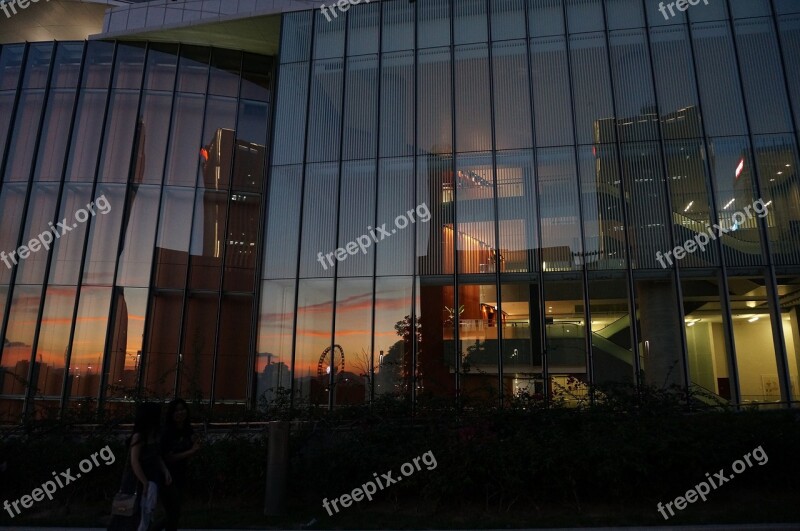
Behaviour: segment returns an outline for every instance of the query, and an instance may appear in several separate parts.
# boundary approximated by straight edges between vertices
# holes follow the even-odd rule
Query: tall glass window
[[[31,380],[36,383],[36,396],[56,398],[60,399],[65,379],[66,355],[69,345],[77,288],[73,286],[64,286],[52,285],[47,288],[35,358],[37,377]]]
[[[536,145],[540,147],[547,146],[561,146],[571,144],[573,139],[569,73],[565,41],[563,37],[547,37],[531,39],[531,72],[533,91],[536,134]]]
[[[702,403],[712,405],[719,402],[727,403],[734,399],[729,363],[729,347],[725,329],[730,323],[722,307],[722,299],[725,293],[720,293],[720,279],[713,275],[684,278],[682,284],[689,375],[691,390]]]
[[[585,304],[582,284],[573,274],[567,275],[545,275],[544,286],[546,317],[546,337],[548,380],[547,385],[551,398],[569,405],[578,403],[586,399],[588,390],[586,386],[588,382],[586,323],[584,312]]]
[[[573,148],[550,148],[537,150],[538,166],[537,170],[538,192],[540,207],[539,215],[541,227],[541,266],[544,271],[564,271],[581,268],[583,261],[583,246],[579,203],[574,200],[579,197],[575,157]]]
[[[283,280],[285,281],[266,281],[262,283],[261,295],[262,299],[259,308],[258,335],[255,367],[256,375],[256,404],[260,407],[267,407],[274,403],[283,403],[292,387],[292,371],[293,363],[292,350],[295,309],[295,281]]]
[[[528,148],[532,146],[530,97],[526,41],[510,41],[502,43],[497,43],[492,46],[492,60],[494,97],[493,95],[496,150]]]

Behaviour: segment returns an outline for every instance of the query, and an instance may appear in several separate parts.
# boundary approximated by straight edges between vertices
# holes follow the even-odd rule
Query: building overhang
[[[105,13],[110,7],[123,6],[126,2],[107,0],[40,0],[26,4],[25,8],[19,7],[17,0],[12,4],[11,0],[5,0],[5,9],[0,12],[0,44],[25,42],[85,40],[90,35],[102,32]]]
[[[140,31],[129,31],[93,35],[91,39],[114,39],[124,41],[144,41],[178,43],[208,46],[251,52],[266,55],[277,55],[279,46],[280,24],[280,14],[258,16],[218,21],[206,22],[188,25],[179,25]]]
[[[107,12],[101,33],[92,35],[91,39],[109,39],[166,42],[210,46],[246,51],[266,55],[277,55],[279,46],[281,14],[288,12],[315,9],[325,2],[321,0],[250,0],[237,2],[189,0],[154,0],[149,2],[115,7]]]

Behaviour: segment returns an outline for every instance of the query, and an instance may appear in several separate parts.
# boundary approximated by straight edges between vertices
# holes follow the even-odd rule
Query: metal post
[[[269,433],[264,511],[264,516],[278,516],[283,514],[285,506],[287,477],[289,454],[289,422],[284,421],[269,422]]]

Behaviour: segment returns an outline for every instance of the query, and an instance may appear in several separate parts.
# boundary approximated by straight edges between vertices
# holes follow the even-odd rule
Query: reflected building
[[[221,413],[262,407],[335,408],[395,399],[418,408],[507,404],[514,396],[573,404],[590,399],[588,388],[620,383],[692,390],[698,407],[718,403],[777,408],[797,402],[800,379],[800,176],[797,170],[800,108],[800,7],[791,0],[722,0],[665,20],[654,3],[641,0],[390,0],[358,4],[329,22],[318,11],[290,2],[197,3],[156,0],[113,7],[86,40],[2,43],[0,50],[0,250],[8,254],[102,196],[112,208],[77,223],[46,248],[0,269],[0,415],[5,420],[78,408],[110,412],[136,397],[185,397]],[[674,249],[709,232],[724,233],[677,259]],[[337,345],[345,360],[323,356]],[[188,32],[200,19],[203,32]]]

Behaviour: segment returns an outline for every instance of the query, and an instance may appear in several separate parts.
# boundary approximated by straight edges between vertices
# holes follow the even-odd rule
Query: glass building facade
[[[693,389],[709,403],[785,405],[798,401],[800,370],[800,187],[798,135],[800,120],[800,3],[789,0],[713,0],[667,17],[649,0],[389,0],[359,4],[326,16],[316,9],[283,14],[276,57],[186,44],[93,41],[4,45],[0,50],[0,249],[8,253],[101,195],[112,205],[108,215],[97,215],[13,267],[0,266],[0,402],[4,419],[76,407],[108,409],[139,396],[179,396],[208,403],[213,410],[252,408],[288,398],[295,408],[357,405],[397,396],[417,405],[502,404],[513,395],[581,400],[591,384],[625,383]],[[667,253],[711,230],[706,248]]]
[[[0,106],[3,158],[0,198],[0,247],[8,254],[49,228],[48,223],[66,222],[95,198],[104,197],[109,209],[80,223],[15,266],[9,258],[0,271],[0,293],[4,342],[0,364],[0,385],[4,418],[16,418],[24,411],[48,416],[62,408],[110,408],[137,395],[163,397],[175,394],[226,404],[245,404],[253,361],[251,345],[257,308],[255,273],[261,256],[260,220],[263,216],[273,58],[233,51],[184,45],[92,41],[7,45],[0,49]]]

